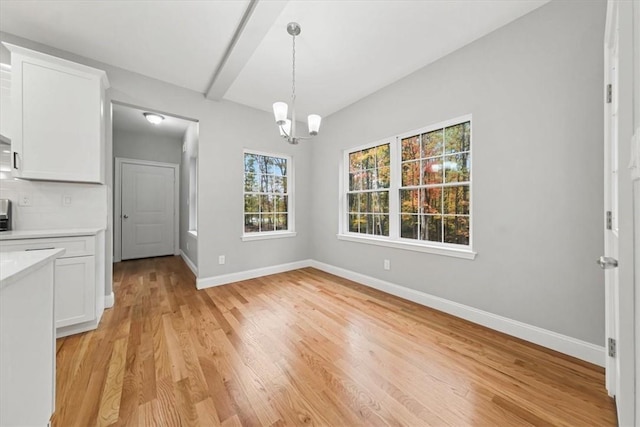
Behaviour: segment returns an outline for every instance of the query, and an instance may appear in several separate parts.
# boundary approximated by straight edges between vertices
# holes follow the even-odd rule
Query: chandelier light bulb
[[[288,105],[284,102],[275,102],[273,105],[273,110],[276,122],[279,126],[283,125],[287,119]]]
[[[318,134],[321,122],[321,116],[314,114],[312,114],[308,116],[308,124],[309,134],[313,136],[317,135]]]

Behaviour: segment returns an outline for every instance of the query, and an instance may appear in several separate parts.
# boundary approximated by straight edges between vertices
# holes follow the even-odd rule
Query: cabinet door
[[[98,79],[72,73],[67,70],[61,70],[26,61],[22,63],[22,151],[20,155],[20,176],[25,178],[100,182],[101,162],[101,106],[100,83]]]
[[[56,260],[55,273],[55,312],[56,328],[67,326],[93,320],[95,319],[95,256],[90,256],[67,258]]]

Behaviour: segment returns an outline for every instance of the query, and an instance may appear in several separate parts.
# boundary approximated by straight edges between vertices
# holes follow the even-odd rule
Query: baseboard
[[[311,260],[310,266],[334,275],[345,278],[382,291],[458,317],[472,322],[542,346],[603,367],[605,366],[605,347],[597,345],[511,319],[448,300],[348,270],[313,260]]]
[[[109,308],[113,307],[115,298],[114,295],[113,290],[110,294],[105,296],[105,302],[104,300],[105,308]]]
[[[100,319],[95,319],[95,320],[82,323],[59,328],[56,329],[56,338],[60,338],[72,335],[89,331],[97,329]]]
[[[184,251],[180,250],[180,255],[190,269],[197,278],[198,275],[198,270],[196,266],[187,255]]]
[[[202,278],[198,278],[196,281],[196,285],[197,289],[203,289],[222,285],[239,281],[247,280],[263,276],[285,272],[311,266],[313,261],[311,260],[303,260],[294,262],[255,269],[240,272]]]

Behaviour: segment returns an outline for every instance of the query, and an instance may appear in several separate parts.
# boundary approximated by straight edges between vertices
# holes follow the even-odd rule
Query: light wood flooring
[[[386,425],[424,426],[428,425],[555,426],[616,425],[615,406],[605,392],[603,369],[331,275],[309,268],[197,291],[192,274],[178,256],[116,263],[114,277],[115,307],[106,311],[98,330],[57,340],[57,410],[53,419],[53,427],[92,426],[216,426],[325,425],[329,426]]]

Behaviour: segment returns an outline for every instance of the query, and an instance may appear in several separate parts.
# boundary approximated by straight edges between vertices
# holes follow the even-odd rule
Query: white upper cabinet
[[[12,126],[10,130],[13,176],[25,179],[99,183],[104,183],[104,153],[105,147],[104,94],[109,85],[105,71],[100,70],[13,45],[4,43],[11,53],[11,72]]]

